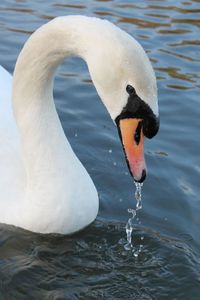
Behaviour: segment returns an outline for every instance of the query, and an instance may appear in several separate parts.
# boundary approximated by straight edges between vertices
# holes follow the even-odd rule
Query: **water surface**
[[[129,216],[126,209],[135,207],[134,198],[134,186],[128,172],[118,136],[117,131],[100,101],[90,80],[86,65],[79,59],[69,59],[59,68],[55,85],[56,106],[65,132],[78,156],[85,166],[95,182],[100,198],[100,209],[97,221],[85,230],[71,237],[35,234],[6,225],[0,225],[0,299],[143,299],[166,299],[197,300],[200,296],[200,161],[199,154],[200,148],[199,127],[200,105],[199,95],[200,87],[200,61],[199,48],[200,6],[199,1],[162,0],[152,1],[99,1],[51,1],[1,0],[0,7],[0,63],[12,73],[16,59],[24,42],[35,29],[58,15],[83,14],[107,18],[134,36],[145,48],[153,64],[158,81],[159,101],[161,120],[160,132],[152,141],[146,141],[145,152],[149,173],[143,188],[143,209],[138,212],[141,223],[137,222],[133,233],[135,246],[143,245],[142,251],[136,259],[130,251],[123,250],[126,240],[125,226]]]

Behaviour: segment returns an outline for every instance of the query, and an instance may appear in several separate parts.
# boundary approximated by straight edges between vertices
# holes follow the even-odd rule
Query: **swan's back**
[[[16,204],[20,202],[16,201],[19,196],[20,198],[23,188],[21,185],[24,180],[21,180],[24,173],[20,152],[18,132],[13,114],[11,98],[12,88],[12,76],[0,65],[0,146],[1,144],[0,151],[0,208],[1,206],[0,214],[1,223],[6,218],[8,213],[12,216],[12,211],[16,211]]]

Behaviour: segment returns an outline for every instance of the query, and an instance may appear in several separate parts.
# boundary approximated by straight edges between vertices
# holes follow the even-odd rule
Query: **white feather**
[[[150,105],[154,112],[158,114],[156,85],[155,76],[150,63],[143,49],[132,37],[109,22],[95,18],[79,16],[68,16],[55,19],[38,29],[27,41],[20,54],[15,67],[12,88],[12,78],[4,68],[0,67],[0,100],[0,138],[1,142],[0,153],[0,222],[16,225],[32,231],[46,233],[55,232],[68,234],[79,230],[86,226],[94,220],[98,212],[98,197],[96,189],[89,175],[76,156],[65,136],[56,112],[52,93],[54,76],[57,66],[67,57],[73,55],[81,57],[86,61],[94,84],[103,102],[114,120],[127,102],[126,84],[131,84],[136,88],[140,97]],[[12,90],[13,107],[11,101],[11,92]]]

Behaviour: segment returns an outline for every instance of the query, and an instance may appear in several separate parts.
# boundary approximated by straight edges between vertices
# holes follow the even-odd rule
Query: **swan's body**
[[[56,112],[52,92],[54,75],[57,67],[65,57],[73,55],[82,57],[87,63],[92,78],[98,92],[113,119],[117,117],[125,106],[127,101],[127,92],[121,89],[122,84],[129,84],[131,79],[137,88],[137,93],[141,99],[145,99],[155,115],[158,115],[155,77],[147,56],[139,44],[128,35],[109,22],[93,18],[78,16],[70,16],[57,18],[40,28],[31,36],[20,54],[15,68],[13,80],[10,74],[0,66],[0,85],[4,87],[0,92],[0,222],[19,226],[32,231],[46,233],[55,232],[68,234],[82,229],[94,220],[98,212],[98,197],[96,189],[89,175],[76,156],[65,136]],[[132,53],[136,56],[135,69],[133,69],[131,58]],[[122,63],[126,65],[127,74],[123,74]],[[142,75],[136,74],[139,69]],[[114,81],[116,86],[112,86]]]
[[[33,152],[33,160],[36,164],[35,168],[37,173],[36,176],[35,187],[27,189],[27,175],[22,156],[22,150],[18,131],[12,109],[11,96],[12,78],[8,72],[0,66],[0,82],[5,82],[4,87],[6,87],[1,94],[2,98],[1,105],[4,109],[0,111],[0,140],[4,142],[1,143],[0,156],[1,169],[0,190],[0,223],[13,224],[33,231],[42,232],[49,232],[70,233],[78,230],[93,221],[98,211],[98,199],[96,190],[92,181],[84,168],[74,154],[67,140],[63,136],[63,145],[58,146],[57,142],[52,129],[51,134],[51,138],[55,145],[55,149],[44,149],[43,161],[38,161],[41,167],[37,171],[37,152]],[[51,130],[51,121],[49,121],[47,130]],[[60,169],[56,159],[57,155],[60,160]],[[56,162],[58,165],[54,172],[54,165]],[[77,201],[66,201],[66,199],[72,199]],[[38,128],[40,134],[43,128]],[[57,200],[51,202],[51,197]],[[65,162],[65,157],[70,160]],[[44,165],[46,156],[46,165]],[[39,121],[35,120],[36,124]],[[63,154],[58,151],[63,151]]]

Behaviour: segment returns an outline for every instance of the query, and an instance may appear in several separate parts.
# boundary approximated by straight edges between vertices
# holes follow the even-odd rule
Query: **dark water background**
[[[124,250],[125,228],[128,217],[127,209],[135,205],[133,196],[134,187],[127,170],[116,129],[98,98],[87,71],[86,65],[80,59],[70,59],[59,69],[55,85],[56,106],[65,131],[76,153],[91,175],[96,185],[100,199],[100,209],[97,221],[85,230],[71,237],[35,234],[6,225],[0,225],[0,299],[124,299],[159,300],[165,299],[200,300],[200,136],[199,132],[200,122],[200,51],[200,4],[199,0],[115,1],[73,1],[51,0],[47,1],[1,0],[0,5],[0,63],[12,73],[16,59],[23,44],[30,34],[42,24],[58,15],[81,14],[104,17],[118,25],[137,38],[146,50],[153,64],[158,80],[161,127],[158,136],[150,141],[146,141],[146,157],[149,173],[143,189],[143,208],[139,214],[140,222],[136,222],[134,233],[134,246],[142,244],[144,248],[137,259],[132,253]]]

